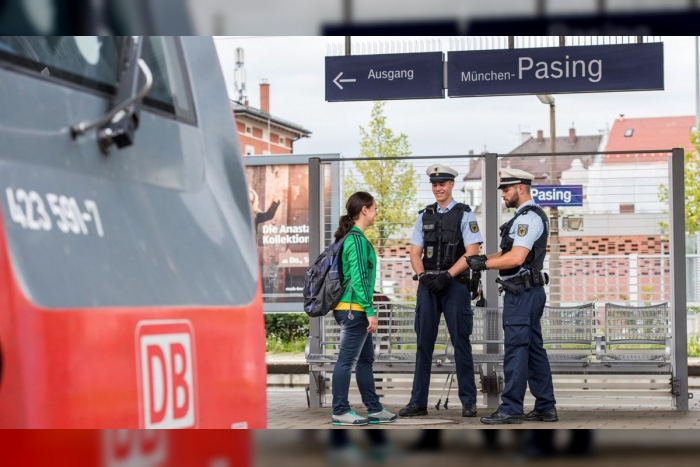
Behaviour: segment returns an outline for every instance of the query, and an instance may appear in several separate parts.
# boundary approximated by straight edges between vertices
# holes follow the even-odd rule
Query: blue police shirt
[[[465,247],[466,247],[472,244],[477,244],[481,245],[483,241],[474,213],[472,211],[468,212],[465,211],[462,218],[461,225],[462,234]],[[416,246],[422,247],[424,246],[422,213],[419,213],[417,218],[411,238],[410,243]],[[437,212],[442,214],[447,212],[455,206],[458,202],[453,199],[444,211],[438,204]],[[472,232],[471,224],[476,226],[476,232]]]
[[[531,250],[534,244],[544,231],[544,225],[539,215],[532,211],[530,211],[518,217],[513,223],[509,232],[509,236],[514,239],[513,246],[518,246]],[[527,206],[536,204],[532,199],[524,203],[516,210],[516,214]],[[511,275],[509,276],[500,276],[505,279],[510,278],[515,276]]]

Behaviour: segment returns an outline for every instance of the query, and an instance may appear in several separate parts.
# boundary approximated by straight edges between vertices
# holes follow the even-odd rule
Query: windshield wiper
[[[108,154],[110,145],[115,144],[119,149],[132,145],[135,132],[138,127],[141,102],[151,88],[153,81],[152,73],[143,59],[145,38],[141,36],[127,36],[124,48],[124,67],[121,77],[115,101],[120,103],[106,113],[94,120],[86,122],[81,122],[71,127],[71,135],[73,139],[98,126],[97,135],[98,145],[103,153]]]

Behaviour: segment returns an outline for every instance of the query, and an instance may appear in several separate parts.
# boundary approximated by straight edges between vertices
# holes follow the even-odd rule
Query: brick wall
[[[670,271],[667,259],[662,262],[661,258],[644,258],[645,255],[660,255],[662,251],[660,236],[634,236],[582,237],[560,237],[560,256],[561,266],[560,295],[559,300],[568,302],[613,301],[619,302],[631,300],[636,292],[638,300],[653,301],[668,300],[670,289]],[[396,245],[384,247],[378,254],[382,259],[382,281],[396,282],[399,289],[409,293],[417,287],[411,278],[413,271],[409,260],[410,246]],[[631,268],[636,263],[636,278],[631,277]],[[664,246],[664,254],[669,255],[668,242]],[[610,256],[624,256],[621,258],[605,258]],[[580,259],[574,257],[586,257]]]

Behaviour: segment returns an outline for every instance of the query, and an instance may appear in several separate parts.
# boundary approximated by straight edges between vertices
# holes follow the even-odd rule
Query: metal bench
[[[543,340],[547,351],[548,358],[551,364],[581,363],[587,365],[593,354],[593,346],[595,342],[593,327],[595,308],[593,302],[578,306],[556,307],[546,306],[541,320]]]
[[[578,363],[587,364],[593,353],[592,349],[594,344],[593,322],[595,311],[595,306],[592,302],[579,306],[557,307],[545,306],[541,321],[544,344],[547,348],[548,357],[550,364],[569,363]],[[471,340],[473,345],[503,344],[502,315],[502,309],[475,308],[474,329]],[[504,358],[504,352],[495,353],[473,353],[475,363],[502,363]]]
[[[670,361],[671,353],[671,323],[669,315],[668,303],[662,303],[657,305],[637,307],[619,305],[611,303],[605,303],[605,332],[603,349],[597,347],[597,357],[601,360],[609,363],[620,362],[626,363],[639,362],[648,362],[665,363]]]
[[[417,338],[414,327],[415,308],[404,305],[393,304],[389,306],[379,306],[375,311],[378,321],[378,328],[374,336],[374,351],[375,370],[381,369],[383,365],[389,367],[396,365],[407,364],[415,366]],[[305,353],[306,359],[312,370],[316,367],[325,371],[331,371],[337,359],[340,343],[340,327],[335,320],[332,312],[323,318],[322,334],[320,338],[311,335],[307,341]],[[435,351],[433,355],[433,363],[439,366],[448,360],[447,349],[451,347],[446,326],[443,319],[439,328]],[[322,353],[313,355],[310,351],[314,339],[320,340],[320,346]]]
[[[604,316],[597,316],[595,304],[589,303],[578,306],[546,307],[541,320],[543,338],[554,377],[555,391],[560,402],[568,401],[577,405],[595,405],[613,401],[633,400],[634,404],[662,404],[671,402],[669,377],[672,373],[670,361],[670,328],[668,304],[646,307],[634,307],[606,304]],[[408,304],[392,304],[377,311],[379,327],[375,337],[375,371],[377,392],[386,402],[389,397],[395,403],[405,403],[410,392],[415,368],[417,338],[414,327],[414,308]],[[502,388],[503,341],[502,308],[474,308],[474,324],[471,338],[477,385],[484,393],[497,394]],[[330,393],[331,375],[336,361],[340,338],[340,328],[330,314],[323,318],[322,336],[310,337],[307,343],[307,359],[312,378],[316,380],[321,400]],[[431,393],[437,397],[445,386],[445,376],[455,371],[453,350],[443,317],[440,325],[433,362]],[[311,339],[320,339],[322,354],[311,355],[309,351]],[[351,399],[358,394],[353,381],[351,388]],[[497,377],[487,377],[489,368],[495,369]],[[454,389],[457,380],[451,377],[449,384]],[[639,345],[657,347],[647,349]]]

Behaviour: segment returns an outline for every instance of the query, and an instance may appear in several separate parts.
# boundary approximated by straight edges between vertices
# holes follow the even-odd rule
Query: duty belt
[[[519,294],[519,289],[515,286],[523,285],[525,290],[528,290],[532,287],[540,287],[548,284],[549,280],[548,274],[537,270],[532,269],[527,272],[505,280],[501,279],[500,277],[496,279],[496,282],[502,286],[499,289],[499,295],[504,290],[510,291],[512,293]]]

